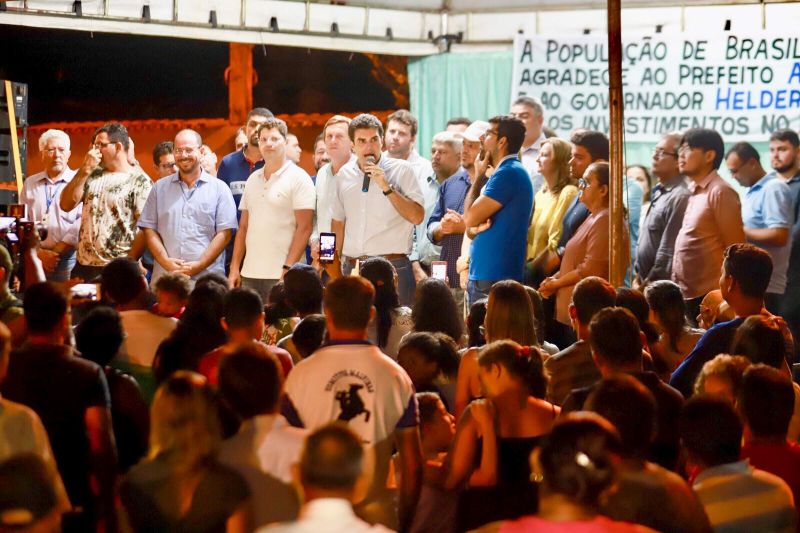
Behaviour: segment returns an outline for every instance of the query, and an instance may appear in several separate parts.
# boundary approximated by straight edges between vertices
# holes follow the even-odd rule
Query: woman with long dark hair
[[[412,309],[413,331],[420,332],[440,332],[447,335],[460,346],[465,345],[464,330],[464,321],[451,290],[444,281],[434,278],[426,278],[418,283],[416,292],[414,305]]]
[[[650,307],[652,320],[660,334],[655,350],[654,357],[657,372],[661,375],[669,375],[674,371],[692,350],[700,338],[704,334],[704,330],[690,327],[685,315],[685,303],[679,287],[673,282],[668,280],[659,280],[648,285],[644,290],[644,294]]]
[[[383,257],[373,257],[361,262],[359,275],[370,281],[375,289],[375,299],[376,317],[369,325],[368,332],[369,340],[379,346],[384,353],[394,359],[397,358],[399,344],[402,337],[412,329],[413,323],[410,309],[399,304],[396,273],[393,265]]]
[[[471,402],[460,419],[452,451],[449,455],[445,486],[448,490],[466,488],[460,499],[458,514],[459,530],[468,530],[493,521],[517,517],[536,510],[536,488],[530,481],[529,455],[544,434],[548,433],[561,409],[545,400],[546,382],[541,353],[536,347],[524,346],[512,341],[505,340],[490,343],[481,349],[478,361],[480,379],[485,398]]]

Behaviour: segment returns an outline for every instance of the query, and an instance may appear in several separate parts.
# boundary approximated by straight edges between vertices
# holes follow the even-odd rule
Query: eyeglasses
[[[102,149],[109,145],[114,144],[116,144],[113,142],[95,142],[93,145],[94,148],[98,149]]]
[[[661,159],[665,157],[666,156],[675,157],[679,156],[677,152],[667,152],[661,149],[654,149],[652,153],[654,159]]]
[[[487,129],[484,134],[484,138],[485,137],[491,134],[492,135],[496,136],[498,135],[498,131],[494,129]]]
[[[172,163],[163,163],[158,165],[159,167],[160,168],[165,169],[165,170],[174,168],[176,165],[174,162]]]
[[[695,147],[691,147],[685,144],[679,148],[678,153],[680,155],[685,154],[691,151],[700,148]]]
[[[176,155],[184,155],[184,154],[188,155],[192,153],[198,149],[200,147],[190,147],[186,148],[177,148],[172,151]]]

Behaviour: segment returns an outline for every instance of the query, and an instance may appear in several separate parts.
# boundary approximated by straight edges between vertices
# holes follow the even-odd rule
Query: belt
[[[389,261],[397,260],[402,259],[407,257],[407,254],[395,253],[390,254],[382,254],[370,256],[351,257],[345,256],[343,258],[345,263],[349,264],[354,263],[356,260],[361,261],[374,257],[382,257]]]

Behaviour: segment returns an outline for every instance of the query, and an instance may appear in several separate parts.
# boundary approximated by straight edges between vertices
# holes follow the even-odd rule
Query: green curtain
[[[466,116],[472,120],[485,119],[509,111],[513,76],[513,50],[470,53],[447,53],[409,60],[408,70],[411,110],[419,120],[417,148],[422,157],[429,157],[432,136],[443,130],[449,119],[458,116]],[[641,164],[649,168],[655,142],[626,142],[624,151],[626,164]],[[769,172],[768,144],[766,140],[762,142],[752,143],[761,155],[762,164]],[[720,172],[741,194],[743,190],[730,176],[723,161]],[[738,139],[726,138],[728,148]]]
[[[465,53],[447,53],[409,60],[408,69],[411,109],[419,121],[417,148],[421,155],[429,157],[432,136],[443,130],[448,120],[457,116],[465,116],[473,120],[484,119],[508,112],[513,74],[513,52],[509,50],[497,52]]]

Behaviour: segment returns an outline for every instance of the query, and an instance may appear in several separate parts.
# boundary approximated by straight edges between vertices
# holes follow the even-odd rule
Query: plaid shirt
[[[549,401],[561,406],[572,390],[590,386],[601,379],[601,375],[592,358],[590,344],[586,341],[579,339],[576,343],[546,360],[544,366],[549,376],[547,395]]]

